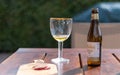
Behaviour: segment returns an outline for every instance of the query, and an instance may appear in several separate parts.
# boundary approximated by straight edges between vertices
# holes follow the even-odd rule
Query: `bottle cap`
[[[92,13],[99,13],[99,9],[97,8],[92,8]]]

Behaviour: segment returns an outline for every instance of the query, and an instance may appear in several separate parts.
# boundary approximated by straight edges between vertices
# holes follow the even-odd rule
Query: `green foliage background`
[[[76,14],[81,12],[82,11],[99,2],[110,1],[120,1],[118,0],[0,0],[0,52],[13,52],[19,48],[22,47],[43,47],[49,48],[52,47],[57,47],[57,43],[52,37],[50,33],[49,26],[49,18],[52,17],[72,17]],[[64,47],[70,47],[70,39],[65,42]]]

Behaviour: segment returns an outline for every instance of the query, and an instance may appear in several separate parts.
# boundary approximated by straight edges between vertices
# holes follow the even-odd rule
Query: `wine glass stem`
[[[58,42],[58,58],[62,58],[63,54],[63,42]]]

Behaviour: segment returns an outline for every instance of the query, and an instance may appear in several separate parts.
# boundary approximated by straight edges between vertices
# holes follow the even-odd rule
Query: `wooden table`
[[[112,53],[115,53],[120,59],[120,49],[103,49],[102,52],[102,62],[101,66],[89,69],[87,69],[87,49],[83,49],[77,48],[78,49],[70,48],[66,48],[68,49],[64,49],[64,57],[70,59],[70,63],[68,64],[64,64],[63,67],[63,75],[80,75],[80,69],[78,53],[81,53],[82,58],[83,66],[85,70],[85,75],[120,75],[120,63],[115,59],[117,58],[113,57]],[[35,59],[39,59],[43,54],[43,53],[47,52],[48,54],[45,60],[45,62],[50,63],[51,63],[51,59],[57,57],[57,49],[55,48],[19,48],[19,49],[4,61],[0,64],[0,75],[16,75],[17,72],[20,65],[32,62]]]

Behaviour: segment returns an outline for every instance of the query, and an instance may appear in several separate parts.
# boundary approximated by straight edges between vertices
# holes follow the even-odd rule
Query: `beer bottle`
[[[91,14],[91,22],[88,34],[87,39],[88,53],[88,59],[87,60],[88,66],[100,66],[101,62],[101,52],[102,46],[101,48],[102,44],[102,36],[99,24],[99,13],[98,8],[93,8]]]

